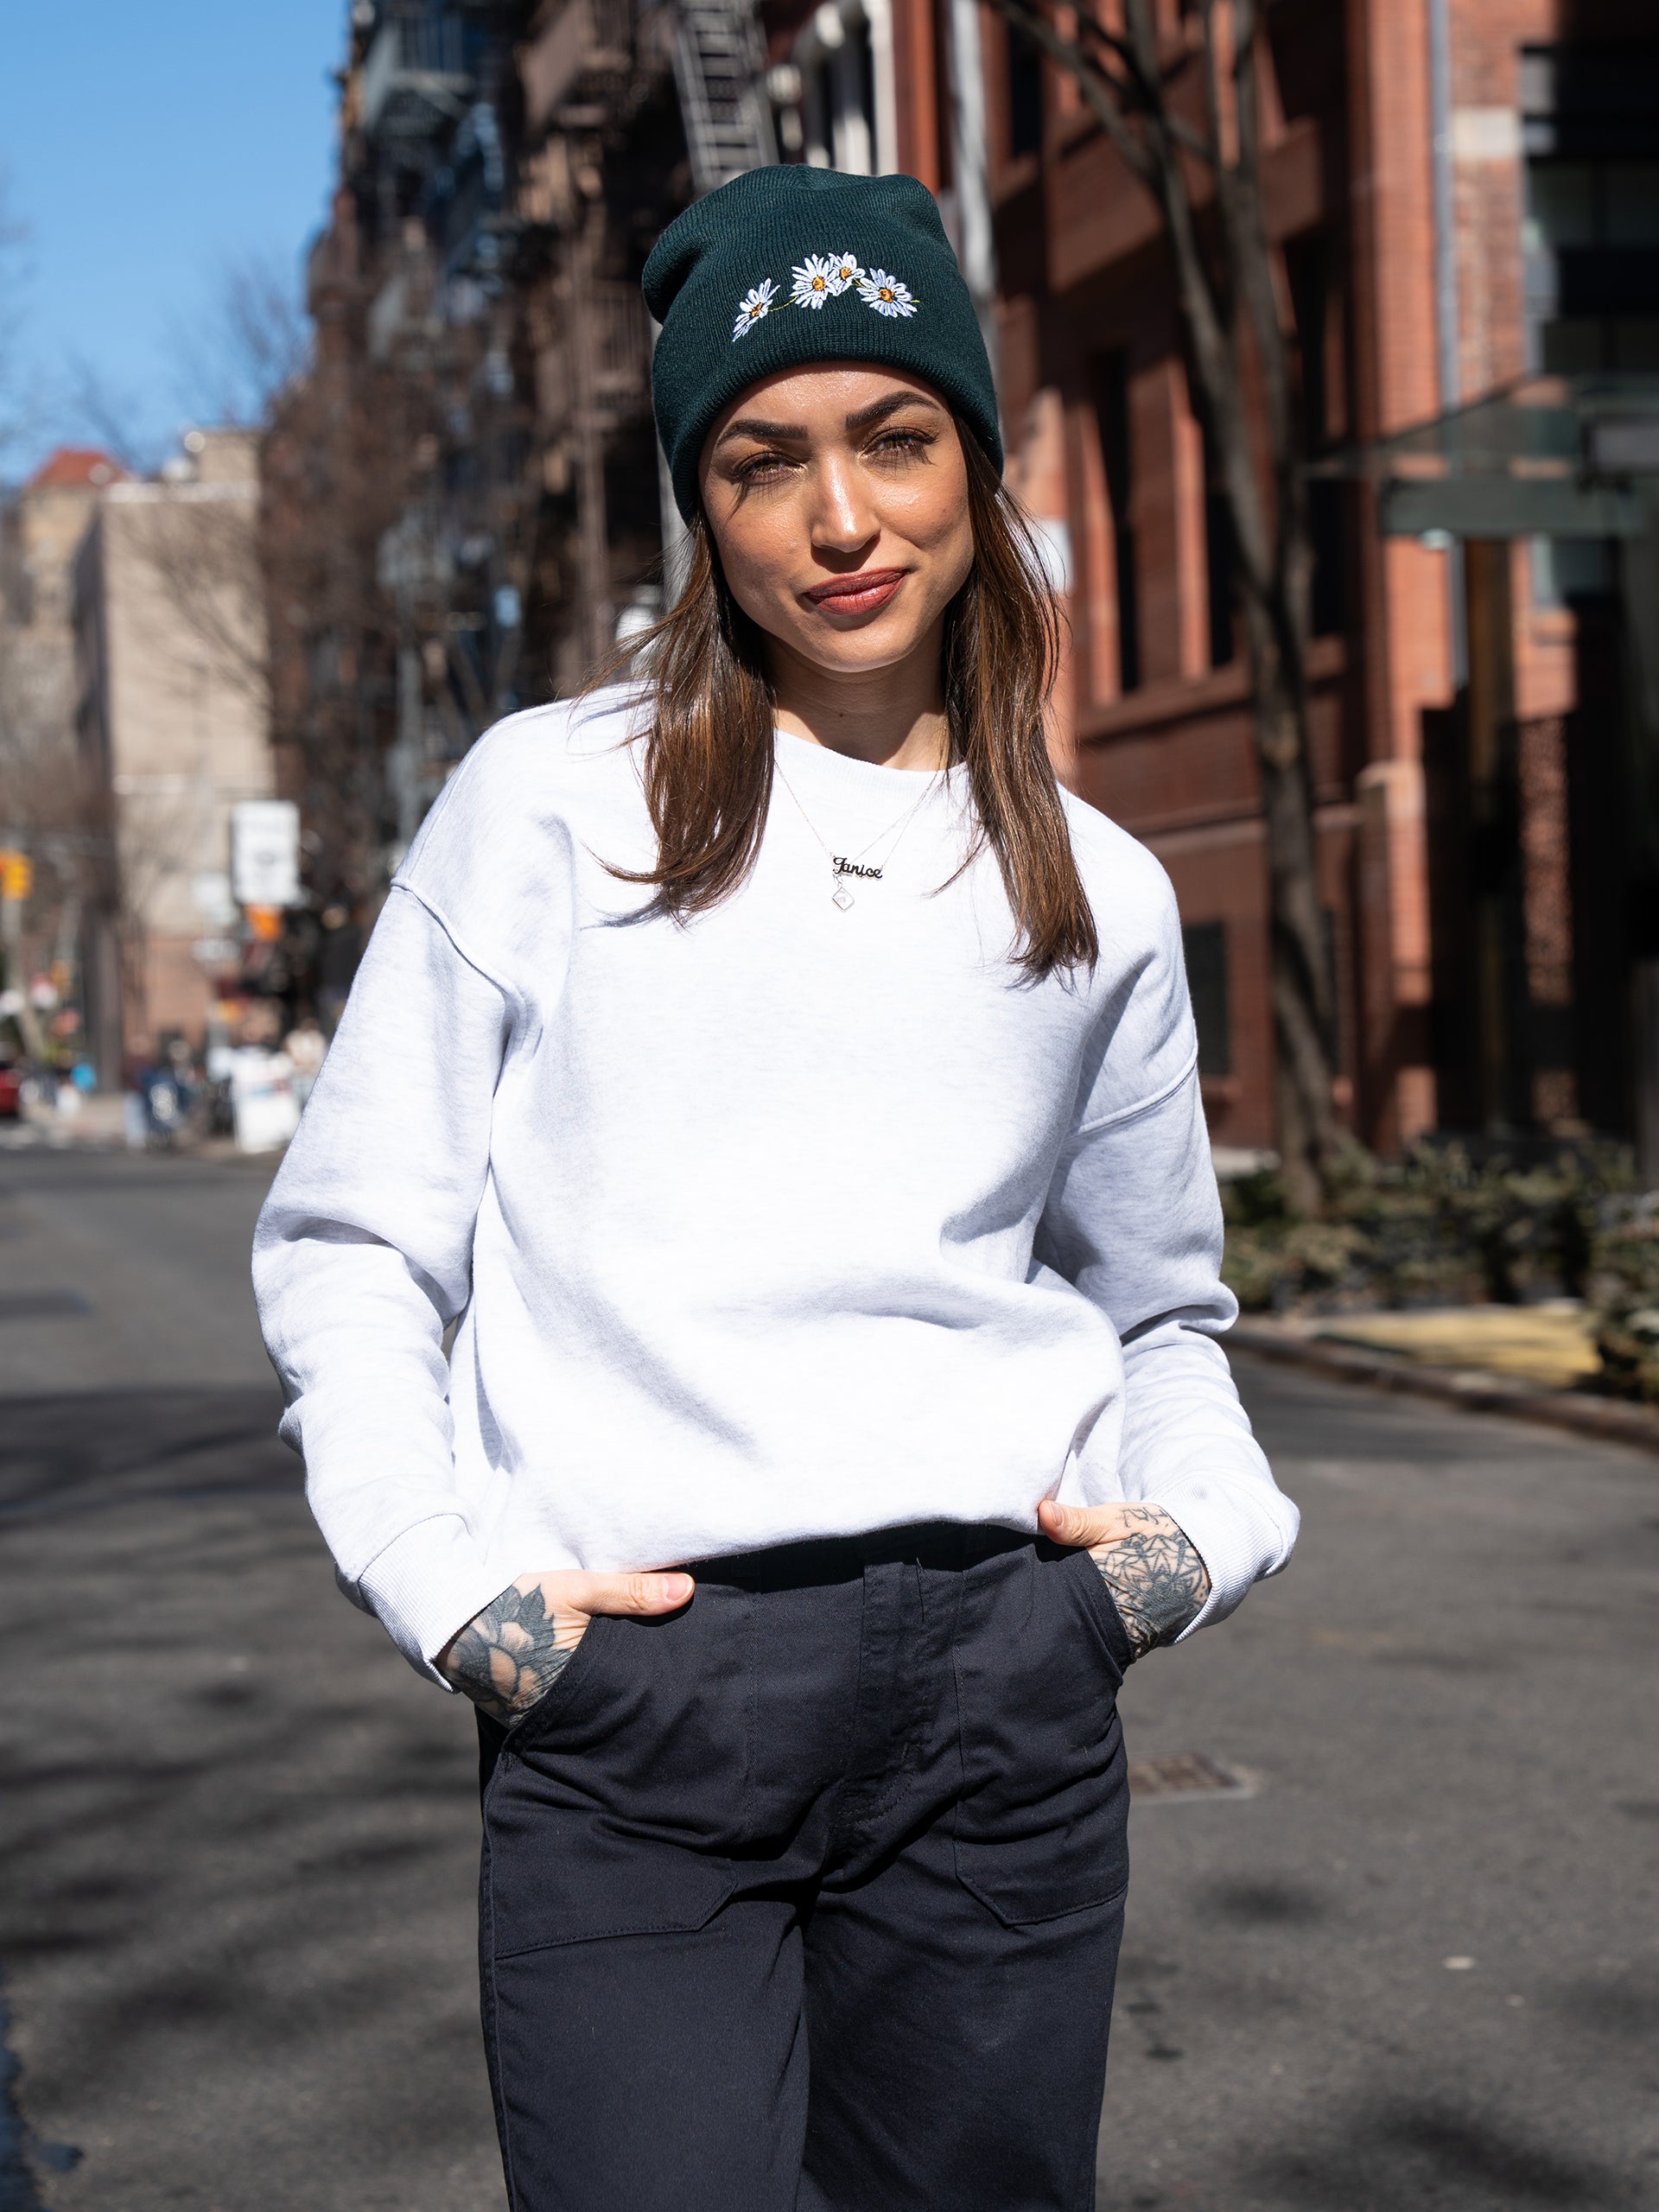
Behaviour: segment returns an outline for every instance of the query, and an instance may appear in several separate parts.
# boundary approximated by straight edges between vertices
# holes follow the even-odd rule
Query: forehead
[[[905,372],[852,363],[830,363],[779,372],[757,380],[723,409],[712,427],[710,439],[716,442],[733,422],[744,417],[761,417],[772,423],[798,425],[813,433],[827,435],[842,431],[847,417],[888,398],[909,396],[942,408],[946,404],[926,381]]]

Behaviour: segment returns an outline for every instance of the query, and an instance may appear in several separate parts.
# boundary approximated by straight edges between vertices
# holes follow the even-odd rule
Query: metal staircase
[[[764,88],[765,47],[751,0],[676,0],[673,52],[675,73],[695,189],[700,197],[746,170],[775,163],[778,158],[771,111]]]

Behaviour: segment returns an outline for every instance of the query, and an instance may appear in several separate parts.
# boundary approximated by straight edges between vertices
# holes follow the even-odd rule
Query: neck
[[[832,671],[801,658],[774,640],[771,658],[777,726],[789,733],[847,756],[874,765],[907,770],[936,771],[948,764],[949,741],[941,680],[941,637],[933,635],[898,665],[851,673]]]

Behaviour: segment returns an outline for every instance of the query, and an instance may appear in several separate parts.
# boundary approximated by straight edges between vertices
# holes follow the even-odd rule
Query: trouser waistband
[[[873,1566],[915,1564],[935,1571],[967,1570],[984,1561],[1033,1545],[1046,1554],[1056,1549],[1045,1539],[1000,1525],[932,1520],[850,1535],[803,1540],[747,1552],[723,1554],[687,1563],[686,1570],[700,1583],[722,1583],[753,1592],[810,1587],[855,1580]]]

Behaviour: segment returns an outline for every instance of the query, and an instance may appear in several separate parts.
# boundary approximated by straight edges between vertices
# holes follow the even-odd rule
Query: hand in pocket
[[[691,1577],[683,1573],[592,1573],[576,1569],[523,1575],[460,1630],[435,1659],[440,1673],[493,1719],[509,1727],[543,1698],[579,1645],[593,1618],[601,1614],[651,1616],[677,1611],[690,1601],[695,1586]]]
[[[1160,1506],[1124,1503],[1093,1509],[1075,1508],[1045,1500],[1038,1510],[1043,1532],[1057,1543],[1088,1549],[1112,1594],[1136,1659],[1158,1644],[1173,1643],[1198,1614],[1210,1594],[1211,1579],[1203,1560],[1176,1520]]]

